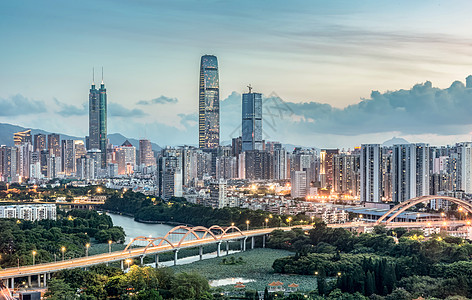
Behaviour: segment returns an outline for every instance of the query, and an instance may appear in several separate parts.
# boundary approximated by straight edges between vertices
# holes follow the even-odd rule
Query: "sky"
[[[263,127],[264,139],[305,146],[350,148],[365,143],[380,143],[395,136],[414,142],[424,142],[439,145],[472,140],[472,78],[467,85],[466,77],[472,74],[471,1],[402,1],[305,1],[253,0],[225,1],[91,0],[71,1],[56,0],[34,1],[0,1],[0,122],[36,128],[78,136],[86,136],[88,131],[88,95],[94,67],[96,84],[100,82],[102,66],[108,94],[108,132],[136,138],[147,138],[162,145],[198,144],[198,81],[200,56],[207,54],[217,55],[219,64],[221,112],[221,141],[226,142],[239,135],[241,119],[241,95],[250,84],[265,96]]]

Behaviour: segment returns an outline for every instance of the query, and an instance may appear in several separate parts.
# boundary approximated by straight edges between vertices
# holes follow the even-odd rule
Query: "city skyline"
[[[84,90],[88,84],[90,68],[95,64],[106,68],[109,91],[109,133],[119,132],[129,137],[147,138],[161,145],[198,144],[198,77],[198,58],[205,53],[213,53],[219,58],[221,119],[220,141],[225,142],[240,134],[241,95],[250,82],[266,97],[276,93],[293,111],[277,121],[281,126],[272,128],[264,127],[265,139],[305,146],[350,148],[365,143],[380,143],[394,136],[402,137],[411,142],[423,142],[438,145],[470,140],[471,122],[467,116],[469,91],[454,80],[464,81],[471,72],[472,63],[467,54],[469,21],[465,13],[468,1],[452,6],[443,1],[388,4],[379,7],[368,1],[361,3],[299,3],[295,7],[276,0],[267,13],[254,18],[266,6],[259,3],[246,3],[248,9],[234,15],[235,4],[217,3],[208,10],[192,2],[181,4],[166,4],[115,2],[110,7],[110,14],[104,19],[96,18],[98,12],[89,11],[87,3],[53,5],[49,3],[2,3],[2,34],[12,42],[0,51],[2,57],[9,57],[0,76],[0,105],[2,122],[78,136],[86,136],[87,105]],[[82,42],[87,36],[92,41],[105,41],[101,52],[86,50]],[[56,26],[49,16],[57,17],[67,26]],[[45,84],[55,81],[59,87],[45,90]],[[165,14],[165,19],[150,18],[160,10]],[[117,22],[127,15],[127,29]],[[64,38],[63,47],[53,47]],[[265,111],[264,119],[270,118],[271,112]],[[86,15],[88,23],[77,17]],[[213,43],[214,36],[224,37]],[[32,22],[19,22],[27,17]],[[281,29],[271,25],[281,23]],[[104,1],[96,6],[108,5]],[[90,36],[90,32],[103,33]]]

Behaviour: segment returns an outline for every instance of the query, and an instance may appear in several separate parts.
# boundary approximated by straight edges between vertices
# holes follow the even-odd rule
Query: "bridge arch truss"
[[[392,222],[397,217],[402,213],[413,206],[423,202],[428,202],[435,199],[439,199],[448,201],[454,203],[458,205],[468,212],[472,214],[472,203],[453,197],[447,196],[431,195],[426,196],[422,196],[413,198],[403,202],[397,205],[392,208],[377,220],[377,224],[387,224]],[[383,223],[382,222],[386,219],[387,220]]]

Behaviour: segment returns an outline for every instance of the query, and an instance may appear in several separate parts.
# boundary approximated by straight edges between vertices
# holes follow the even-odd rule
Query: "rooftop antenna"
[[[101,82],[103,85],[103,65],[102,68],[102,82]]]
[[[94,66],[93,69],[93,79],[92,84],[94,84]]]
[[[250,83],[247,87],[248,87],[249,91],[249,93],[252,93],[252,89],[253,89]]]

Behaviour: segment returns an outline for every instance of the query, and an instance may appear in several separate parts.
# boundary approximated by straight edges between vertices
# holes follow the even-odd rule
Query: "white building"
[[[30,204],[28,205],[18,205],[0,206],[0,218],[14,218],[26,220],[31,221],[35,221],[47,219],[51,219],[56,220],[56,204]]]
[[[382,158],[381,148],[379,144],[361,144],[360,169],[360,175],[361,179],[360,186],[360,198],[362,202],[380,202],[382,195],[382,188],[381,184],[382,174],[381,166]]]
[[[392,200],[395,202],[401,202],[420,196],[429,195],[430,191],[429,156],[429,144],[404,144],[402,145],[393,145],[392,170]]]
[[[307,194],[307,175],[306,171],[293,171],[291,175],[291,195],[293,199],[298,198],[304,198]]]

